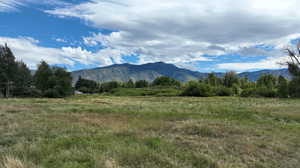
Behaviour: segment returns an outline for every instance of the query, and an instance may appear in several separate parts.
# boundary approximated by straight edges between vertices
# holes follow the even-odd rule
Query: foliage
[[[72,80],[71,73],[66,71],[65,69],[58,67],[51,67],[44,61],[43,61],[38,65],[38,69],[36,72],[34,76],[34,80],[36,88],[40,90],[45,97],[54,98],[70,96],[73,92],[72,85]]]
[[[224,81],[223,79],[224,85],[225,87],[229,87],[229,88],[233,87],[234,84],[238,84],[239,86],[239,78],[235,72],[227,72],[224,77]]]
[[[117,89],[112,89],[110,93],[107,95],[122,96],[179,96],[181,92],[180,90],[171,88],[115,88]]]
[[[53,87],[53,82],[54,80],[50,78],[53,78],[53,73],[51,67],[44,61],[42,61],[38,66],[38,68],[36,72],[35,73],[34,77],[34,81],[36,88],[42,91],[43,93],[48,89]]]
[[[277,91],[275,89],[271,88],[263,87],[259,87],[261,88],[257,88],[256,91],[256,95],[259,97],[277,97]]]
[[[90,80],[84,79],[80,76],[78,80],[75,85],[75,89],[80,91],[84,93],[93,93],[97,92],[99,88],[98,83],[92,80]]]
[[[266,74],[262,75],[258,80],[257,83],[257,87],[262,87],[271,88],[275,88],[275,87],[277,83],[277,78],[274,76],[270,74]]]
[[[135,87],[138,88],[146,88],[150,85],[149,84],[146,80],[140,80],[135,82]]]
[[[217,96],[231,96],[235,93],[233,93],[233,89],[222,86],[221,87],[217,87],[215,92]]]
[[[214,74],[216,73],[210,73],[209,75],[208,73],[208,77],[205,79],[205,83],[209,84],[209,85],[214,87],[220,85],[222,83],[220,79],[221,78],[219,78]]]
[[[135,88],[135,84],[131,78],[126,84],[125,82],[125,87],[128,88]]]
[[[110,82],[106,82],[101,84],[100,88],[100,92],[109,92],[116,88],[118,88],[122,85],[118,82],[116,81],[112,81]]]
[[[300,42],[299,42],[296,47],[296,51],[292,49],[288,48],[287,50],[288,54],[291,59],[291,61],[287,62],[289,71],[292,75],[293,76],[293,80],[290,82],[289,91],[291,97],[300,97]]]
[[[7,45],[3,46],[0,45],[0,92],[7,97],[12,96],[10,95],[17,96],[21,96],[25,94],[25,90],[27,90],[31,87],[32,83],[32,77],[30,71],[26,65],[22,62],[16,61],[14,55],[10,49]]]
[[[178,87],[180,86],[180,82],[172,78],[164,76],[160,77],[159,77],[154,80],[152,84],[152,86],[178,86]]]
[[[241,94],[241,97],[277,97],[278,95],[276,89],[263,87],[258,87],[260,88],[252,88],[244,89]]]
[[[183,96],[187,96],[204,97],[208,97],[213,95],[211,86],[207,84],[203,83],[201,83],[194,81],[190,81],[192,82],[189,82],[184,90],[181,95]]]
[[[287,78],[286,80],[283,76],[279,76],[278,81],[278,96],[282,98],[287,98],[289,95],[289,88]]]
[[[300,79],[296,78],[294,78],[291,82],[290,80],[289,87],[289,94],[291,97],[298,98],[300,97]]]
[[[257,96],[256,92],[256,88],[248,88],[246,89],[245,89],[242,91],[240,96],[243,97],[256,97]]]

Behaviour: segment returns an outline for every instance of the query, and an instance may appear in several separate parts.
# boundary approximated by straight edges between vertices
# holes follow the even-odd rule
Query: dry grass
[[[2,167],[5,168],[26,168],[24,164],[18,159],[8,156],[6,156],[5,158],[4,156],[3,163]]]
[[[300,146],[299,142],[300,134],[300,100],[286,99],[257,99],[253,98],[245,99],[229,97],[225,98],[219,97],[209,98],[151,97],[115,97],[91,95],[92,96],[79,96],[66,99],[0,99],[0,162],[4,168],[25,167],[31,168],[35,165],[45,168],[84,168],[105,167],[110,168],[145,167],[158,168],[162,167],[179,168],[201,167],[218,168],[267,168],[272,167],[277,168],[294,168],[300,166]]]

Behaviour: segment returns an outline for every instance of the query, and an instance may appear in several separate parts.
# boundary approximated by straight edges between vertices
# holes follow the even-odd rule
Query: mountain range
[[[126,82],[131,79],[134,81],[143,80],[152,81],[156,78],[162,76],[167,76],[173,78],[182,82],[187,82],[191,80],[197,80],[202,79],[207,77],[209,73],[203,73],[180,68],[172,64],[168,64],[163,62],[158,62],[156,63],[150,63],[141,65],[123,64],[117,64],[105,67],[96,68],[92,69],[86,69],[72,72],[73,82],[74,84],[78,80],[79,76],[85,79],[93,80],[98,82],[119,81]],[[271,74],[277,76],[281,75],[289,79],[292,78],[287,69],[280,69],[278,70],[264,70],[252,72],[245,72],[237,74],[241,77],[248,77],[252,81],[256,81],[261,75],[266,74]],[[222,77],[226,73],[215,73],[218,77]]]

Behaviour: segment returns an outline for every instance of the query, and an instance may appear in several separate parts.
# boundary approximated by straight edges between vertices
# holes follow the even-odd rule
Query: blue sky
[[[242,3],[231,0],[222,1],[218,0],[212,0],[208,2],[204,0],[191,0],[187,2],[180,0],[167,0],[162,2],[158,0],[67,0],[0,0],[0,44],[7,43],[12,49],[18,59],[26,62],[33,70],[42,59],[52,64],[63,66],[70,70],[74,70],[125,63],[140,64],[161,61],[174,64],[181,67],[204,72],[221,72],[233,70],[238,72],[265,69],[272,69],[285,68],[280,64],[287,59],[284,49],[297,42],[300,36],[300,31],[294,28],[300,26],[298,22],[300,18],[297,7],[300,3],[296,0],[284,2],[277,0],[267,0],[263,1],[255,0],[246,0]]]

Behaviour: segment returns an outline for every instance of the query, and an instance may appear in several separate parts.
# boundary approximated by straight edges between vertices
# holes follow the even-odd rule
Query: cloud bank
[[[258,50],[255,46],[263,44],[272,46],[278,52],[282,52],[282,48],[288,45],[292,39],[300,38],[300,31],[296,28],[300,26],[300,15],[298,8],[300,1],[296,0],[283,1],[281,0],[246,0],[242,1],[230,0],[213,0],[209,1],[203,0],[191,0],[187,1],[177,0],[167,0],[163,1],[157,0],[123,0],[122,2],[113,0],[93,0],[88,2],[76,5],[45,11],[48,13],[60,17],[75,17],[86,21],[88,25],[101,29],[103,28],[116,31],[108,35],[97,33],[89,37],[84,38],[85,44],[92,46],[101,45],[110,49],[116,49],[128,53],[139,55],[139,62],[164,61],[171,63],[189,63],[197,61],[211,61],[204,55],[225,56],[232,53],[239,53],[243,56],[256,55],[269,56],[275,52],[269,52],[262,50]],[[255,68],[255,66],[248,66],[244,65],[243,67]],[[225,68],[224,64],[216,66]],[[241,70],[246,68],[234,68]],[[244,49],[248,49],[246,54]],[[273,63],[270,67],[275,67]]]

